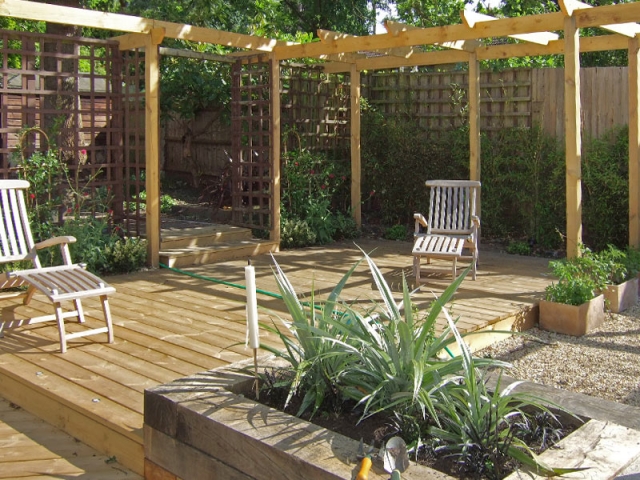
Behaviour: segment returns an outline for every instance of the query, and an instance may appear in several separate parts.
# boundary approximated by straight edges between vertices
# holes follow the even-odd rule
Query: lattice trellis
[[[430,130],[449,130],[459,127],[468,121],[467,103],[468,85],[468,73],[461,71],[429,72],[406,71],[401,69],[392,71],[379,71],[362,77],[367,85],[363,92],[364,96],[386,116],[394,116],[399,115],[418,122],[421,127]],[[517,69],[500,72],[483,71],[480,75],[480,92],[481,96],[480,111],[481,130],[489,133],[503,129],[515,127],[526,128],[532,126],[532,76],[531,69]]]
[[[272,228],[273,209],[272,200],[273,183],[271,163],[271,140],[273,107],[271,96],[270,79],[272,64],[252,58],[248,63],[236,62],[232,69],[232,158],[233,162],[232,183],[232,221],[235,225],[264,230]]]
[[[350,136],[349,124],[350,92],[349,84],[344,75],[330,75],[323,72],[321,67],[305,65],[287,65],[282,68],[282,91],[281,95],[283,131],[295,130],[300,139],[302,147],[310,151],[346,150],[349,148]],[[286,149],[298,149],[297,137],[288,136],[286,140]]]
[[[122,165],[123,177],[123,215],[121,221],[129,234],[142,235],[144,223],[142,213],[145,202],[141,197],[140,193],[146,189],[143,174],[145,167],[145,76],[144,51],[140,49],[123,52],[123,66],[122,71],[124,130],[123,140],[124,154],[124,160]]]
[[[46,133],[62,160],[67,164],[69,184],[78,193],[86,193],[98,203],[110,202],[116,221],[124,221],[128,232],[140,234],[140,207],[141,175],[144,164],[144,149],[143,56],[141,52],[125,53],[125,63],[117,42],[34,33],[0,30],[0,177],[7,178],[16,176],[17,165],[11,158],[21,152],[26,157],[39,150],[47,150]],[[30,129],[19,147],[20,135],[25,127]],[[125,136],[125,128],[132,133]],[[86,199],[79,201],[87,206]]]

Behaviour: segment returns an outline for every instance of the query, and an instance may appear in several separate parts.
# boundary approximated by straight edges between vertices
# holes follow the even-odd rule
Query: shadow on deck
[[[109,345],[101,335],[70,341],[68,353],[60,355],[57,329],[53,323],[28,326],[9,332],[0,342],[0,395],[56,426],[141,475],[144,471],[143,420],[143,389],[250,357],[251,352],[244,347],[245,321],[244,290],[163,269],[107,278],[117,290],[110,300],[115,326],[116,343]],[[537,302],[549,282],[546,259],[514,256],[482,248],[477,281],[465,279],[450,307],[462,332],[530,327],[537,319]],[[299,294],[308,298],[313,291],[323,299],[350,267],[362,256],[354,243],[340,243],[328,246],[281,252],[274,254]],[[403,242],[360,240],[359,245],[370,254],[387,279],[399,290],[403,272],[411,282],[411,244]],[[365,303],[378,299],[367,265],[358,266],[342,296],[346,300]],[[243,285],[245,259],[189,268],[188,272]],[[422,309],[450,283],[450,263],[436,263],[432,267],[440,272],[429,276],[414,299]],[[41,312],[49,313],[50,305],[36,298],[29,307],[20,305],[20,298],[3,301],[3,315],[29,316]],[[252,258],[257,274],[257,288],[273,292],[278,292],[272,272],[270,255]],[[283,301],[258,294],[262,321],[269,321],[267,310],[283,315]],[[84,302],[89,326],[100,323],[100,303],[91,299]],[[479,348],[500,338],[498,334],[471,336],[472,347]],[[273,345],[279,344],[272,334],[262,332],[261,342]],[[69,331],[82,327],[69,322]]]

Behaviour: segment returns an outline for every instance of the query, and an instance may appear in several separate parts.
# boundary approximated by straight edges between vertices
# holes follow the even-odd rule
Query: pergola
[[[323,59],[326,73],[348,72],[351,77],[351,207],[357,223],[361,223],[360,92],[360,71],[468,62],[469,68],[468,104],[470,139],[470,178],[480,180],[481,157],[479,120],[480,112],[479,62],[483,60],[556,54],[565,54],[565,107],[567,255],[578,256],[582,239],[581,156],[580,52],[628,49],[629,81],[629,244],[640,248],[640,45],[639,40],[640,2],[596,7],[574,0],[560,0],[561,12],[500,19],[466,11],[461,12],[462,24],[428,28],[418,28],[394,22],[386,22],[387,33],[359,37],[323,30],[319,31],[320,42],[301,44],[119,14],[106,13],[19,0],[0,0],[0,15],[31,20],[79,25],[129,33],[117,38],[121,50],[145,48],[145,114],[147,217],[147,233],[151,266],[158,266],[160,243],[159,101],[159,45],[166,37],[221,45],[245,50],[230,54],[231,58],[262,54],[277,65],[280,61],[303,57]],[[271,139],[273,217],[271,239],[279,242],[280,206],[280,129],[280,81],[278,69],[273,68],[271,81],[273,113]],[[478,39],[510,36],[516,43],[482,46]],[[579,28],[599,27],[607,31],[606,35],[579,38]],[[424,46],[438,47],[432,51],[423,51]],[[556,32],[564,32],[562,39]]]

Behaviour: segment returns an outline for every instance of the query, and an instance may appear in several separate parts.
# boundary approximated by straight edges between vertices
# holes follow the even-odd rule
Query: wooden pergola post
[[[351,64],[350,73],[350,135],[351,157],[351,207],[353,217],[358,227],[362,226],[361,205],[361,115],[360,100],[361,80],[360,73],[355,64]]]
[[[640,109],[640,43],[639,38],[635,37],[629,40],[628,57],[629,109],[629,245],[636,248],[640,247],[640,129],[639,113]]]
[[[145,186],[147,194],[146,215],[146,233],[148,245],[148,265],[154,268],[159,267],[160,235],[161,224],[160,213],[160,167],[159,148],[160,140],[159,117],[160,113],[159,100],[159,83],[160,79],[158,46],[163,40],[165,33],[165,28],[154,28],[146,35],[145,44]]]
[[[272,186],[273,190],[271,193],[272,209],[272,223],[270,235],[270,240],[280,243],[281,234],[281,228],[280,224],[281,220],[281,150],[281,110],[280,87],[280,62],[272,52],[269,56],[271,65],[270,72],[271,76],[270,81],[271,95],[271,146],[270,150],[272,174]]]
[[[567,16],[564,21],[565,43],[564,93],[565,97],[565,133],[566,155],[566,236],[566,249],[568,258],[573,258],[580,255],[580,246],[582,242],[582,201],[581,178],[581,117],[580,84],[579,33],[574,16]]]
[[[481,181],[481,147],[480,124],[480,70],[477,55],[475,51],[469,54],[468,109],[469,132],[470,154],[470,180]]]

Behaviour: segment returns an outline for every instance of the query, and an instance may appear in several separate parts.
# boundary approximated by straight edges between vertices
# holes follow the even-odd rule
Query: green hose
[[[167,266],[167,265],[160,263],[160,267],[185,275],[195,278],[232,287],[246,290],[246,286],[230,282],[189,272],[179,269]],[[256,288],[256,292],[277,299],[283,299],[282,295],[272,292]],[[444,348],[451,358],[455,358],[453,354],[446,345]],[[321,309],[321,305],[315,305],[315,309]],[[308,302],[301,302],[308,306]]]

